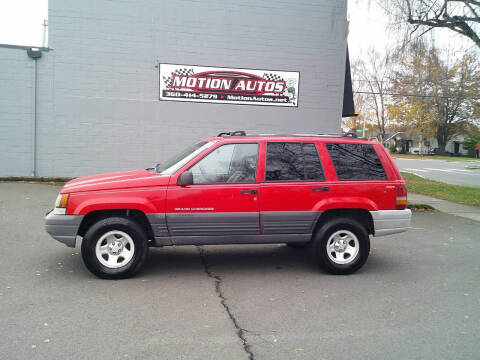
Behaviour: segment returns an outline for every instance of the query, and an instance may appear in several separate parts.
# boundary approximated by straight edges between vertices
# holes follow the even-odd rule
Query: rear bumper
[[[47,233],[57,240],[61,242],[70,247],[75,247],[77,232],[83,218],[83,215],[60,215],[56,214],[52,211],[50,211],[45,218],[45,226]]]
[[[404,232],[410,228],[411,220],[411,209],[406,209],[404,210],[388,210],[370,211],[373,220],[374,226],[374,236],[380,236],[387,235]]]

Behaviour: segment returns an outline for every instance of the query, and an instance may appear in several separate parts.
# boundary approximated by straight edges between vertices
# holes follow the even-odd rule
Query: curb
[[[408,204],[407,207],[409,209],[413,212],[421,212],[438,211],[432,206],[427,204],[417,203],[410,203],[412,204]]]
[[[73,179],[74,178],[62,177],[26,177],[18,176],[20,177],[12,176],[0,176],[0,182],[15,182],[34,183],[57,184],[63,184]]]

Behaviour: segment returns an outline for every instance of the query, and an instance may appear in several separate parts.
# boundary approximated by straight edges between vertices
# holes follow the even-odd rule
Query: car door
[[[311,234],[315,223],[320,213],[314,207],[322,200],[328,197],[329,186],[326,182],[322,165],[315,142],[270,141],[266,143],[265,170],[265,177],[260,189],[261,195],[260,217],[262,234]]]
[[[229,236],[224,242],[235,242],[234,236],[258,235],[260,231],[259,224],[259,209],[257,175],[259,144],[253,141],[252,143],[229,143],[218,146],[187,169],[193,176],[193,184],[185,186],[170,184],[167,193],[166,219],[173,244],[202,243],[201,237]],[[196,237],[196,241],[192,241],[192,237]],[[204,243],[210,242],[205,238]]]

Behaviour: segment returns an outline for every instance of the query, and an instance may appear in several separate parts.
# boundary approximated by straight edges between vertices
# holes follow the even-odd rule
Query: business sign
[[[159,68],[160,74],[160,100],[165,100],[241,104],[286,106],[297,107],[298,103],[299,72],[280,71],[224,68],[197,66],[169,64],[160,64]]]

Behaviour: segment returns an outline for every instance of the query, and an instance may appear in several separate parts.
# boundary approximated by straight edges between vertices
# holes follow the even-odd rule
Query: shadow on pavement
[[[311,254],[309,248],[295,249],[282,245],[237,245],[203,246],[206,256],[206,260],[214,272],[233,272],[238,274],[253,273],[259,274],[270,273],[281,270],[307,274],[327,274],[321,270]],[[168,273],[168,275],[189,274],[204,270],[201,264],[199,252],[195,246],[179,246],[177,247],[151,248],[146,262],[143,268],[137,276],[156,276]],[[79,248],[60,252],[49,252],[42,261],[44,267],[55,270],[57,274],[80,279],[89,279],[96,278],[84,267]],[[399,270],[399,265],[386,254],[371,254],[367,262],[358,273],[367,274],[374,273],[383,274]]]
[[[207,262],[215,270],[221,271],[230,270],[238,273],[243,272],[274,271],[282,269],[292,269],[310,272],[317,272],[318,268],[311,259],[310,255],[306,249],[291,249],[284,245],[222,245],[220,246],[203,246]],[[200,260],[199,253],[196,247],[192,246],[185,247],[175,247],[169,248],[151,249],[147,263],[142,273],[149,274],[165,271],[179,273],[188,272],[198,269],[202,270]]]

